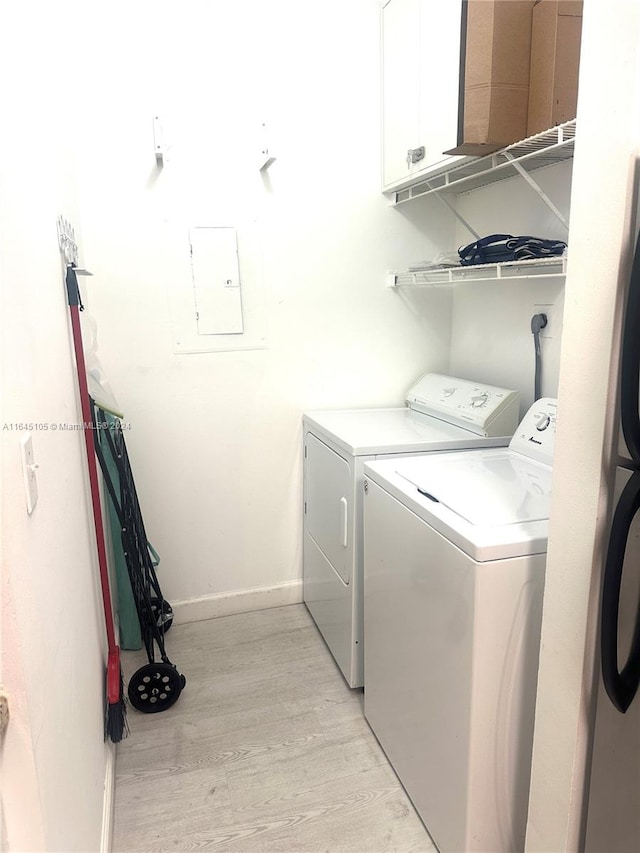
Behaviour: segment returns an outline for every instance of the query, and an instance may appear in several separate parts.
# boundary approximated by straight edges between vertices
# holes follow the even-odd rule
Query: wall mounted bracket
[[[477,238],[477,233],[458,212],[451,197],[518,175],[522,177],[557,218],[568,229],[568,220],[530,174],[537,169],[564,161],[573,157],[576,128],[576,120],[572,120],[513,144],[483,157],[461,157],[450,158],[454,162],[437,167],[422,179],[418,179],[414,184],[388,192],[391,206],[395,206],[420,197],[435,194],[454,214],[467,230]]]

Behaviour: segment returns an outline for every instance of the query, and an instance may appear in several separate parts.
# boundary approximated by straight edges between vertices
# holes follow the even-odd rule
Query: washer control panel
[[[518,426],[508,448],[528,457],[552,465],[557,421],[557,400],[553,398],[541,398],[533,404]]]
[[[406,399],[408,405],[411,409],[468,429],[477,434],[487,436],[512,436],[518,422],[519,414],[519,392],[439,374],[426,374],[408,391]]]

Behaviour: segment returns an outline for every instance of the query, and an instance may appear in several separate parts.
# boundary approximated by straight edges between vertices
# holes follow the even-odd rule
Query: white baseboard
[[[200,597],[195,599],[171,602],[175,624],[199,621],[225,616],[294,604],[303,602],[303,588],[302,579],[273,586],[240,590]]]
[[[105,773],[102,826],[100,848],[100,853],[109,853],[112,849],[115,797],[115,783],[116,749],[115,744],[107,744],[107,759]]]

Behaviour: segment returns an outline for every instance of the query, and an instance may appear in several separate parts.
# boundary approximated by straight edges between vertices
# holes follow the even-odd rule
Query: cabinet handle
[[[409,167],[425,158],[425,146],[420,146],[420,147],[408,150],[406,159],[408,168]]]
[[[341,516],[341,543],[344,548],[347,548],[348,532],[348,506],[346,497],[342,497],[340,500]]]

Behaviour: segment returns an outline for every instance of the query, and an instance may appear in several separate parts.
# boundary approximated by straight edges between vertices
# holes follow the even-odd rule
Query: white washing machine
[[[526,415],[507,448],[477,450],[380,461],[365,465],[364,539],[365,715],[441,853],[512,853],[523,850],[527,812],[556,414],[556,401],[548,398],[537,401]]]
[[[362,483],[364,464],[382,457],[485,446],[506,446],[519,420],[519,396],[517,392],[437,374],[427,374],[408,391],[406,408],[309,412],[304,415],[304,541],[303,561],[304,601],[349,685],[355,687],[363,686],[362,511]]]

